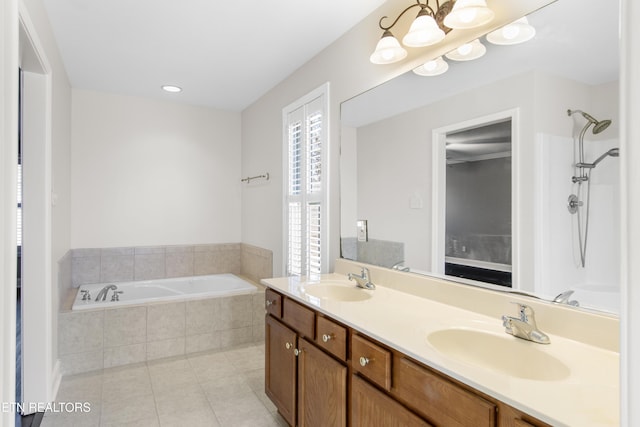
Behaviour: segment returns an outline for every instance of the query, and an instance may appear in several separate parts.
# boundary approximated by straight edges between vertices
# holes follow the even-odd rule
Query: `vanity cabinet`
[[[543,422],[451,378],[329,317],[272,290],[267,290],[266,299],[277,303],[267,303],[265,386],[266,392],[290,426],[364,426],[368,427],[419,426],[450,427],[550,427]],[[279,304],[282,310],[268,311]]]
[[[319,340],[330,349],[329,353],[322,350],[315,344],[316,316],[315,312],[289,299],[282,298],[282,319],[278,320],[274,315],[267,314],[265,325],[265,392],[273,402],[282,416],[291,426],[320,427],[330,426],[343,427],[347,425],[347,366],[329,354],[333,351],[339,354],[346,351],[346,343],[343,351],[337,338],[341,333],[339,328],[345,329],[342,333],[346,334],[346,328],[321,321],[321,330],[325,331]],[[326,337],[326,342],[322,341],[322,336]],[[326,325],[333,326],[330,330]]]
[[[265,392],[275,405],[282,416],[290,425],[295,425],[296,407],[296,383],[297,373],[295,349],[297,348],[297,333],[270,316],[267,315],[265,325]]]
[[[358,376],[354,375],[351,380],[351,425],[356,426],[379,427],[398,427],[431,426],[427,422],[414,414],[390,397],[380,391]]]

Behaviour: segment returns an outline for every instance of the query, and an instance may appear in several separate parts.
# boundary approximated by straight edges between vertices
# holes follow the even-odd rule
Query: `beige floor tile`
[[[278,415],[275,407],[264,393],[264,345],[247,345],[228,351],[212,351],[186,357],[182,356],[108,369],[87,374],[75,375],[63,378],[57,398],[58,401],[92,401],[92,412],[83,414],[46,414],[42,424],[46,427],[139,426],[151,427],[184,426],[217,426],[286,427],[286,422]]]
[[[179,413],[173,413],[165,415],[160,415],[160,422],[162,427],[219,427],[220,425],[214,413],[210,408]]]
[[[264,392],[265,386],[265,379],[264,368],[261,368],[253,370],[246,371],[242,374],[253,391],[258,392]]]
[[[49,412],[45,413],[44,417],[40,426],[45,427],[98,427],[100,424],[100,416],[101,412],[100,408],[100,404],[93,404],[91,407],[91,411],[82,413],[78,412],[72,413],[55,413]]]
[[[240,375],[224,377],[213,381],[200,384],[205,392],[208,399],[211,402],[234,400],[239,397],[253,392],[246,380]]]
[[[152,394],[152,389],[150,377],[146,366],[123,370],[114,374],[113,378],[106,374],[104,379],[102,397],[103,402],[107,402]]]
[[[265,406],[254,392],[247,393],[227,398],[221,398],[214,400],[208,399],[216,415],[223,424],[225,423],[222,421],[236,416],[236,414],[241,413],[264,411],[267,415],[269,413]]]
[[[266,409],[262,408],[255,409],[253,408],[238,408],[234,413],[230,412],[220,416],[216,411],[221,427],[279,427],[272,414],[269,413]]]
[[[131,423],[137,421],[152,422],[153,420],[157,421],[157,414],[153,394],[148,395],[131,397],[116,401],[104,402],[102,406],[101,423],[105,425],[113,424],[114,425],[123,425],[127,423]]]
[[[194,411],[211,409],[209,402],[204,392],[199,385],[197,383],[178,388],[162,393],[155,393],[155,398],[158,415],[163,416],[170,415],[176,413],[188,413]]]
[[[195,372],[198,380],[201,383],[209,382],[230,376],[240,375],[240,373],[232,363],[228,359],[224,353],[214,353],[209,355],[199,356],[194,358],[190,358],[189,361]]]
[[[102,397],[102,390],[103,376],[102,371],[97,371],[92,373],[80,374],[63,377],[56,398],[57,402],[82,402],[86,401],[99,403]]]
[[[197,383],[195,372],[186,358],[182,358],[169,361],[165,363],[149,364],[149,372],[154,393],[160,393],[187,385]]]

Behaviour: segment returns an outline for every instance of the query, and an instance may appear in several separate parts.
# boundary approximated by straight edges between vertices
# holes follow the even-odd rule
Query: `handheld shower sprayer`
[[[592,169],[596,167],[598,163],[599,163],[605,158],[608,156],[615,157],[619,157],[619,148],[616,147],[609,150],[600,156],[594,161],[591,163],[577,163],[576,166],[582,168]]]

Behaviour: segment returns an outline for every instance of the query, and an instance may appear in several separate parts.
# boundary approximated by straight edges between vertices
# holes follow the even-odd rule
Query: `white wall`
[[[217,243],[240,242],[240,114],[156,100],[79,90],[74,89],[72,113],[72,148],[71,153],[72,219],[71,244],[73,248]]]

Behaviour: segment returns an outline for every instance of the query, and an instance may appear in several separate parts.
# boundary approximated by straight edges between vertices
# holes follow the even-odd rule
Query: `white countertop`
[[[373,291],[361,290],[372,295],[365,301],[344,302],[317,298],[306,293],[307,288],[322,281],[342,282],[346,286],[354,286],[343,274],[327,274],[316,280],[307,280],[295,277],[264,279],[263,284],[309,306],[425,364],[514,407],[554,426],[619,426],[619,353],[549,333],[551,341],[549,345],[537,344],[506,335],[500,319],[456,307],[380,285]],[[532,351],[541,351],[559,360],[570,369],[563,379],[548,381],[526,379],[508,375],[500,371],[465,362],[442,354],[430,344],[427,337],[433,332],[451,328],[476,330],[517,340],[519,346],[531,346]]]

